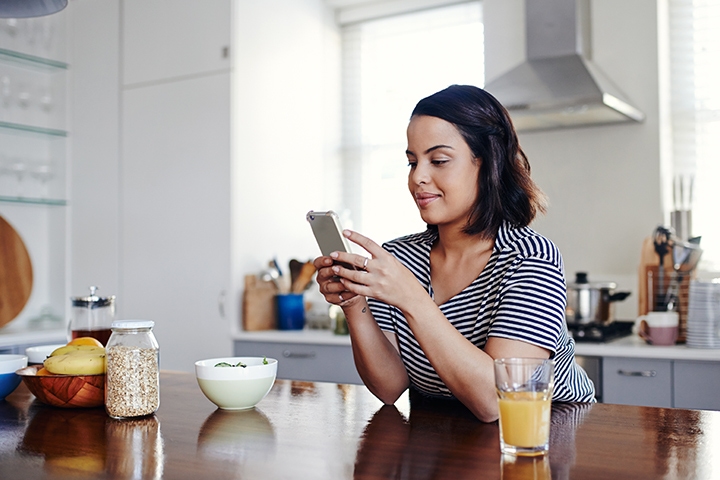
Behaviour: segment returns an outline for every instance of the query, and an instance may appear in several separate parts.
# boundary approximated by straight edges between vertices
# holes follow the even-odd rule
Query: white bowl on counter
[[[276,359],[260,357],[224,357],[196,361],[195,366],[196,378],[203,393],[209,400],[223,410],[242,410],[252,408],[266,396],[274,384],[276,377],[278,363]],[[234,366],[218,366],[218,364],[228,364]],[[246,366],[235,366],[240,363]]]

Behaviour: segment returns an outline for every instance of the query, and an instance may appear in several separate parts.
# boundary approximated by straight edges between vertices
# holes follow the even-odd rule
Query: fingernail
[[[336,252],[332,252],[330,255],[330,257],[335,258],[339,257],[338,256],[338,253]]]
[[[343,299],[341,294],[338,294],[339,299],[342,301],[343,301]]]
[[[344,231],[342,232],[345,237],[350,237],[352,232],[350,230],[344,229],[346,230],[342,230]]]
[[[333,272],[338,273],[339,271],[339,267],[337,266],[333,266],[332,268]]]

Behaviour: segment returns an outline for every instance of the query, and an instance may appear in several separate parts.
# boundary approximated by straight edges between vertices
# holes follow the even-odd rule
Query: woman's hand
[[[349,306],[358,295],[346,289],[341,280],[332,269],[334,262],[330,256],[322,256],[316,258],[313,263],[317,270],[317,274],[316,279],[319,285],[320,291],[328,303],[343,306]]]
[[[342,287],[335,285],[329,285],[325,287],[330,291],[338,290],[343,302],[347,301],[351,295],[375,298],[403,310],[413,302],[413,295],[419,291],[412,287],[420,287],[419,283],[413,274],[392,255],[372,240],[356,232],[344,230],[343,235],[370,253],[371,257],[345,252],[332,252],[331,257],[336,263],[329,268],[336,280]],[[331,274],[325,273],[322,278],[326,278]],[[321,266],[329,266],[324,261]]]

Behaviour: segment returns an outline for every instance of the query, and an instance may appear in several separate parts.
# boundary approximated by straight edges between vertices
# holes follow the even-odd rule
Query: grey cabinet
[[[340,383],[363,384],[354,365],[351,347],[347,345],[332,345],[305,343],[252,341],[235,340],[234,351],[236,356],[265,356],[278,359],[278,378],[307,381],[319,381]]]
[[[604,357],[603,362],[603,403],[608,403],[662,407],[673,407],[672,360]]]
[[[674,402],[673,406],[678,408],[699,409],[720,410],[720,363],[716,362],[684,361],[675,361],[673,365],[673,373],[674,381],[673,386]]]

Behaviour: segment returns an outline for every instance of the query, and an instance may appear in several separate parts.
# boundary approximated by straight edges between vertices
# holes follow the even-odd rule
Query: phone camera
[[[310,215],[310,220],[314,220],[315,218],[315,216],[314,215]]]

